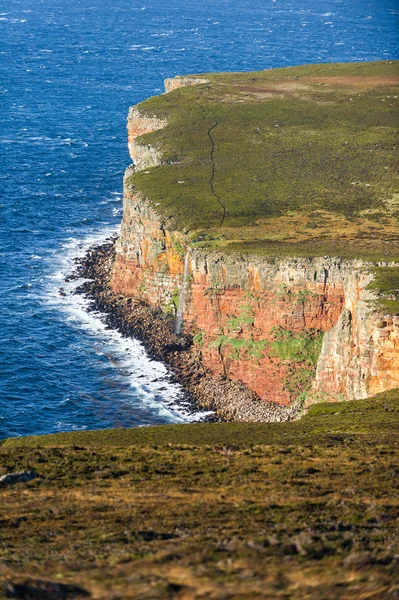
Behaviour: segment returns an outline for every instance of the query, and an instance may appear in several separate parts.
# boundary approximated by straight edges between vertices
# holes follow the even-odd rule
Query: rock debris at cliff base
[[[194,346],[190,335],[174,335],[173,330],[174,318],[148,306],[146,303],[115,295],[110,287],[110,283],[115,255],[115,239],[89,250],[84,258],[76,259],[76,271],[68,279],[84,278],[89,280],[78,287],[75,292],[85,294],[91,301],[90,309],[100,311],[105,314],[106,323],[126,336],[134,337],[142,341],[149,354],[155,358],[161,360],[171,368],[176,378],[184,387],[195,408],[215,411],[217,418],[228,421],[279,422],[293,419],[299,412],[299,405],[286,408],[275,403],[260,400],[255,393],[239,381],[233,381],[220,376],[212,375],[202,363],[200,350]]]

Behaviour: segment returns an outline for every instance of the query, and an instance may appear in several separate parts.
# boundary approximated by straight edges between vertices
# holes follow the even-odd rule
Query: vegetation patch
[[[274,356],[279,358],[283,361],[299,363],[308,360],[315,366],[317,362],[321,347],[323,336],[323,332],[313,329],[303,329],[299,331],[293,331],[286,329],[281,326],[276,326],[272,331],[273,339],[270,352]]]
[[[374,269],[374,279],[367,287],[367,289],[375,291],[378,295],[377,306],[380,311],[391,314],[399,314],[399,267],[378,267]]]
[[[223,349],[227,347],[227,355],[231,358],[240,359],[256,360],[264,357],[263,351],[268,348],[269,344],[267,340],[260,340],[256,341],[252,338],[246,338],[248,339],[230,337],[227,335],[222,334],[213,341],[210,346],[217,349],[221,353],[223,353]]]
[[[163,305],[162,309],[163,313],[167,315],[169,314],[174,315],[176,314],[178,310],[180,291],[176,288],[172,293],[168,302]]]
[[[318,359],[321,349],[323,337],[323,332],[315,329],[303,329],[299,331],[292,331],[279,326],[272,330],[273,341],[271,343],[269,351],[270,355],[277,358],[287,365],[288,373],[284,383],[284,388],[289,392],[292,399],[300,397],[301,401],[305,399],[305,394],[309,391],[316,372],[316,368]]]
[[[211,348],[217,349],[220,354],[230,358],[237,359],[258,361],[264,357],[264,351],[268,349],[269,343],[267,340],[255,340],[253,335],[255,331],[254,325],[255,313],[250,304],[242,304],[239,309],[239,315],[231,315],[222,328],[222,332],[210,345]],[[248,296],[248,300],[254,300]]]
[[[193,343],[197,345],[197,346],[201,348],[202,347],[204,343],[204,339],[207,333],[200,329],[198,329],[193,336]]]
[[[242,331],[244,328],[253,326],[255,314],[253,308],[249,305],[244,304],[240,306],[240,312],[238,316],[232,316],[227,322],[226,326],[228,330],[233,331]]]

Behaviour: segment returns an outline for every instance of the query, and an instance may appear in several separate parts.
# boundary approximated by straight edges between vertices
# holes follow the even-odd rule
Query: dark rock
[[[39,599],[42,600],[69,600],[83,598],[87,598],[92,595],[84,589],[77,586],[57,583],[46,581],[30,579],[23,583],[10,583],[6,585],[5,592],[6,597],[27,600]]]
[[[179,536],[173,533],[162,533],[156,532],[152,530],[147,530],[143,531],[138,531],[136,535],[146,541],[163,540],[168,540],[178,538]]]
[[[31,470],[32,471],[27,471],[10,473],[0,476],[0,486],[12,485],[18,483],[25,483],[37,478],[39,475],[35,471]]]

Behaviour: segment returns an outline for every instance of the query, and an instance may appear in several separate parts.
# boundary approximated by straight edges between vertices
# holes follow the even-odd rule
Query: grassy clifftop
[[[1,489],[0,598],[6,586],[12,583],[22,598],[75,598],[83,595],[40,595],[36,590],[60,584],[78,586],[97,599],[240,599],[369,598],[375,600],[396,598],[398,583],[398,500],[396,487],[398,448],[398,389],[369,400],[314,406],[300,422],[276,424],[197,424],[96,432],[72,432],[58,435],[6,440],[0,447],[0,474],[34,468],[40,478]],[[32,588],[29,596],[18,584]]]
[[[337,255],[347,258],[357,257],[373,260],[396,260],[399,256],[399,238],[397,224],[399,204],[396,152],[398,122],[399,62],[312,65],[252,73],[205,74],[209,83],[178,89],[162,96],[151,98],[138,106],[142,113],[167,119],[168,125],[160,131],[140,137],[139,143],[156,145],[161,149],[164,165],[131,175],[130,182],[156,204],[159,211],[172,219],[175,227],[190,231],[192,241],[242,252],[255,252],[259,254],[316,255]]]

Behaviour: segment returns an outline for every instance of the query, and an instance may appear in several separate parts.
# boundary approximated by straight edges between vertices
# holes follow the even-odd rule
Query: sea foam
[[[74,294],[75,289],[85,281],[82,279],[65,282],[65,278],[73,271],[76,258],[83,256],[91,246],[101,243],[116,233],[115,227],[107,227],[82,239],[72,237],[65,240],[59,253],[54,256],[54,265],[52,273],[47,277],[48,281],[46,302],[59,312],[63,313],[64,317],[72,326],[80,329],[92,337],[93,352],[106,356],[115,371],[115,385],[120,379],[124,384],[129,383],[132,406],[150,407],[154,412],[172,422],[185,422],[202,420],[209,412],[192,412],[191,404],[186,400],[184,391],[180,384],[173,381],[172,375],[164,364],[149,357],[141,343],[136,339],[123,337],[118,331],[110,329],[105,322],[105,315],[99,312],[89,310],[90,301],[81,294]],[[61,296],[60,286],[64,290]]]

